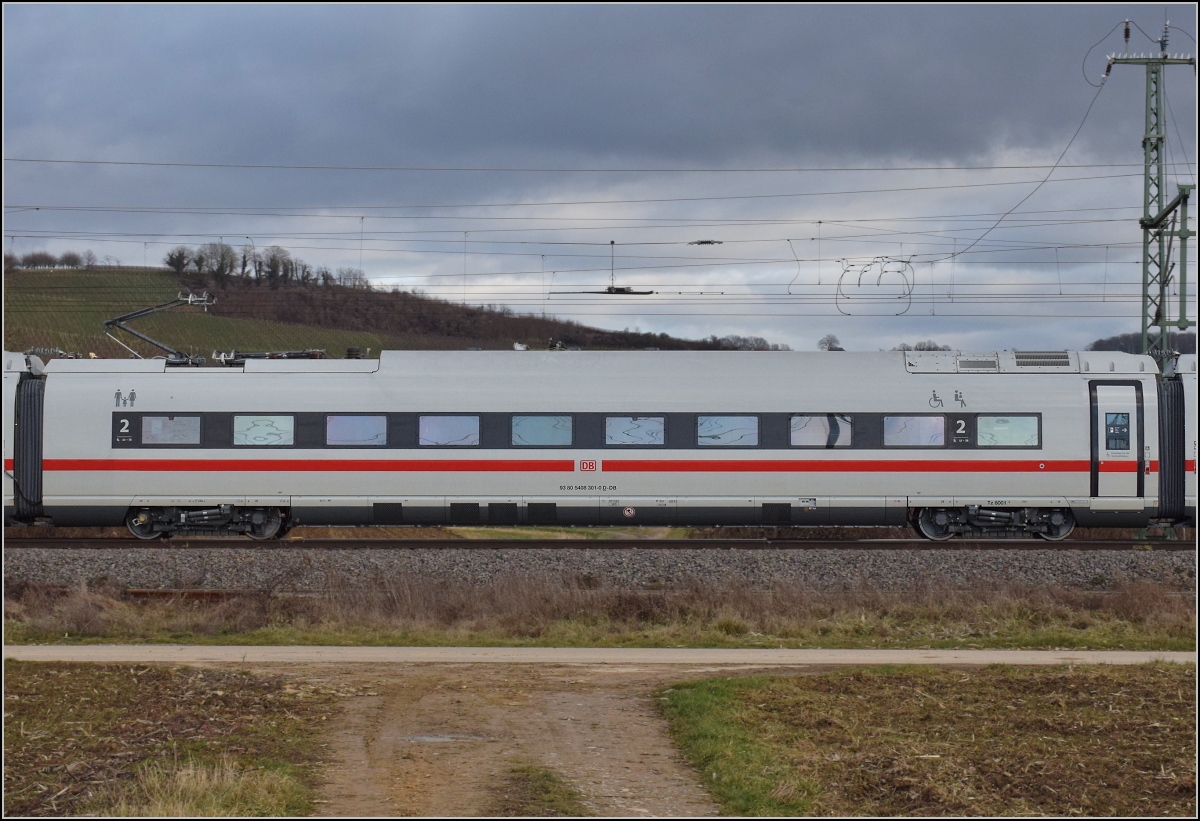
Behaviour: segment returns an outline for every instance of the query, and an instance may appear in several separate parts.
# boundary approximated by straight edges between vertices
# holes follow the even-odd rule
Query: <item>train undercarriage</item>
[[[1064,540],[1075,528],[1075,518],[1069,509],[1030,508],[987,508],[976,505],[957,508],[913,508],[909,514],[909,523],[918,534],[933,541],[945,541],[957,538],[1039,538],[1050,541]],[[208,508],[160,507],[131,508],[126,518],[127,527],[135,537],[145,540],[167,538],[177,535],[242,535],[259,541],[283,537],[292,525],[290,512],[285,509],[261,507],[242,507],[226,504]]]
[[[910,511],[910,523],[923,537],[936,541],[944,541],[956,538],[1026,538],[1034,536],[1050,541],[1058,541],[1066,538],[1075,529],[1075,518],[1070,509],[1028,508],[987,508],[973,505],[959,508],[921,508]]]
[[[176,535],[244,535],[256,540],[266,540],[283,536],[290,528],[290,518],[286,511],[276,508],[240,507],[226,504],[211,508],[193,509],[178,507],[145,507],[131,509],[126,518],[127,527],[135,537],[145,540],[167,538]]]

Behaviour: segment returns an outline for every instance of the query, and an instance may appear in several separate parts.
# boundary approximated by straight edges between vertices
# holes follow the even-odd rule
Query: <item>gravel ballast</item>
[[[300,547],[257,548],[224,546],[219,548],[190,547],[88,548],[4,548],[6,587],[23,583],[71,586],[104,583],[132,589],[250,589],[280,592],[319,592],[333,585],[375,584],[390,579],[420,576],[486,585],[502,578],[562,578],[592,586],[628,589],[665,589],[692,582],[720,587],[740,583],[763,589],[783,585],[829,591],[864,587],[881,590],[908,590],[928,586],[967,588],[982,584],[1052,586],[1101,590],[1132,581],[1150,581],[1184,589],[1195,587],[1196,552],[1187,550],[1135,550],[1017,549],[953,550],[885,548],[634,548],[618,550],[591,547],[495,549],[365,547],[330,550]]]

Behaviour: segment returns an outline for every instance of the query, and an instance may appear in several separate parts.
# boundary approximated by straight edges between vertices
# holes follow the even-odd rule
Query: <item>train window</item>
[[[233,420],[234,435],[233,442],[235,446],[290,446],[294,444],[295,418],[290,415],[234,415]]]
[[[759,421],[757,416],[699,416],[697,422],[697,440],[699,446],[757,446],[759,439]]]
[[[923,416],[884,416],[884,447],[939,447],[945,445],[945,421],[942,415],[925,415]]]
[[[981,415],[977,418],[976,427],[977,445],[981,447],[1040,447],[1039,422],[1038,417],[1032,415],[1008,416]]]
[[[513,446],[549,446],[570,447],[573,441],[573,418],[567,415],[513,415],[511,427],[511,441]]]
[[[1106,413],[1106,450],[1128,450],[1130,446],[1130,422],[1128,413]]]
[[[382,447],[387,445],[387,420],[385,415],[327,415],[326,420],[326,446]]]
[[[663,445],[665,441],[665,416],[607,416],[605,420],[605,445]]]
[[[424,446],[454,446],[471,447],[480,445],[480,416],[446,415],[419,416],[419,445]]]
[[[199,445],[201,441],[201,416],[143,416],[141,422],[141,445]]]
[[[824,448],[847,447],[851,446],[852,416],[840,414],[825,414],[823,415],[793,415],[790,420],[790,444],[794,447],[820,447]]]

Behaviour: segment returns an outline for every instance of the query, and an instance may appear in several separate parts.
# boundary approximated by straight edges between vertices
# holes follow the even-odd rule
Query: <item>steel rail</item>
[[[964,550],[1062,550],[1197,551],[1196,542],[1189,540],[1150,539],[1104,540],[1067,540],[1054,542],[1037,539],[955,540],[937,542],[919,539],[816,540],[776,539],[441,539],[349,538],[327,539],[287,538],[275,541],[257,541],[235,537],[217,538],[177,537],[167,540],[44,538],[17,538],[4,540],[4,550],[47,549],[72,550],[125,549],[195,550],[199,549],[304,550],[417,550],[440,549],[481,550],[517,549],[596,550],[690,550],[705,549],[728,550],[907,550],[953,551]]]

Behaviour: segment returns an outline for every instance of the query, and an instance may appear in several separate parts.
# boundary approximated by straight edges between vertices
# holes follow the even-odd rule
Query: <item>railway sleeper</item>
[[[243,507],[228,504],[210,508],[160,507],[135,507],[130,509],[126,517],[127,527],[134,536],[145,540],[167,538],[177,535],[243,535],[260,540],[281,537],[288,529],[289,519],[286,511],[277,508]]]
[[[919,508],[910,510],[910,523],[924,537],[938,542],[956,538],[1026,538],[1034,536],[1051,541],[1064,540],[1075,528],[1075,519],[1070,509],[1052,508],[991,508],[972,505],[959,508]]]

